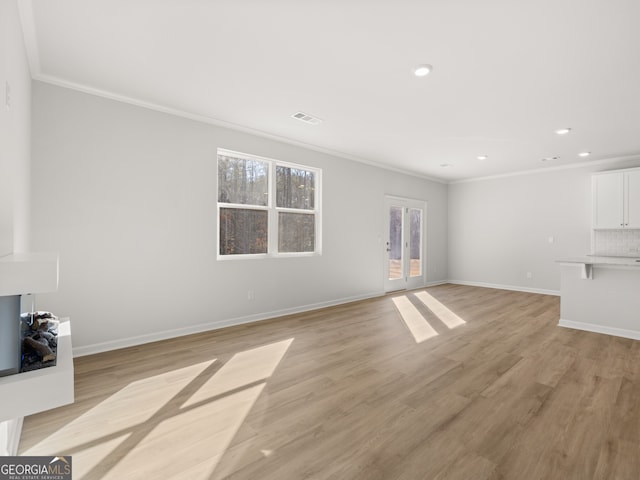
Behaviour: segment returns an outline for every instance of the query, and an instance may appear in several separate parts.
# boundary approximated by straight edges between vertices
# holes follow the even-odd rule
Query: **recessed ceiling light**
[[[479,160],[485,160],[489,157],[486,155],[480,155],[476,158]]]
[[[421,64],[414,67],[413,71],[414,75],[418,77],[422,77],[426,76],[433,70],[433,66],[428,64]]]
[[[568,134],[571,130],[571,128],[562,128],[555,131],[555,133],[559,135],[564,135]]]
[[[588,157],[591,153],[592,152],[584,151],[586,152],[582,152],[578,154],[581,157]]]
[[[540,161],[545,162],[550,161],[557,160],[560,158],[557,156],[553,156],[555,157],[546,157],[541,159]]]
[[[447,163],[443,163],[439,165],[441,166],[439,167],[446,168],[451,167],[452,165]]]

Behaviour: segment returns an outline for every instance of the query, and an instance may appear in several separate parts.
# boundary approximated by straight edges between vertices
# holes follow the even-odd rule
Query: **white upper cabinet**
[[[593,208],[593,229],[600,229],[640,228],[640,169],[622,170],[594,174],[592,178]]]
[[[593,228],[609,229],[622,228],[624,224],[623,217],[624,181],[622,173],[614,172],[615,173],[598,174],[593,176],[592,181],[593,203]]]
[[[625,174],[626,189],[625,208],[626,212],[625,227],[628,228],[640,228],[640,169],[638,170],[630,171]]]

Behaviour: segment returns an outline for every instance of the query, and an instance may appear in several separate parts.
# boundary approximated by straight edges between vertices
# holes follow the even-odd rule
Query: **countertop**
[[[597,265],[608,266],[623,266],[636,267],[640,268],[640,258],[634,257],[597,256],[588,255],[580,257],[575,257],[563,258],[556,261],[559,263],[572,263],[590,265],[599,266]]]

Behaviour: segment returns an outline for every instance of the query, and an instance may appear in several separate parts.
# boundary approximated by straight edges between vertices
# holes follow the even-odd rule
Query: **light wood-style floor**
[[[443,285],[243,326],[76,359],[76,404],[25,419],[20,454],[73,455],[74,479],[221,479],[465,479],[563,479],[640,479],[640,342],[557,327],[559,316],[559,297],[462,286]]]

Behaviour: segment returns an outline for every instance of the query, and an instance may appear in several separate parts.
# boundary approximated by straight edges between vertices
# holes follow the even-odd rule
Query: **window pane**
[[[276,166],[276,203],[277,207],[303,209],[311,210],[315,208],[315,173],[310,171],[294,168],[282,166]]]
[[[410,210],[410,277],[422,276],[421,248],[422,244],[421,240],[422,232],[422,209],[411,209]]]
[[[268,163],[253,159],[249,159],[218,155],[218,201],[224,203],[229,203],[244,204],[266,206],[268,203]]]
[[[283,212],[279,212],[278,247],[280,252],[313,252],[315,249],[315,214],[306,214]]]
[[[391,206],[389,212],[389,279],[399,279],[403,277],[403,254],[402,241],[403,219],[403,208]]]
[[[268,212],[264,210],[243,209],[231,208],[220,208],[220,254],[225,255],[248,254],[256,254],[267,253],[268,237]]]

